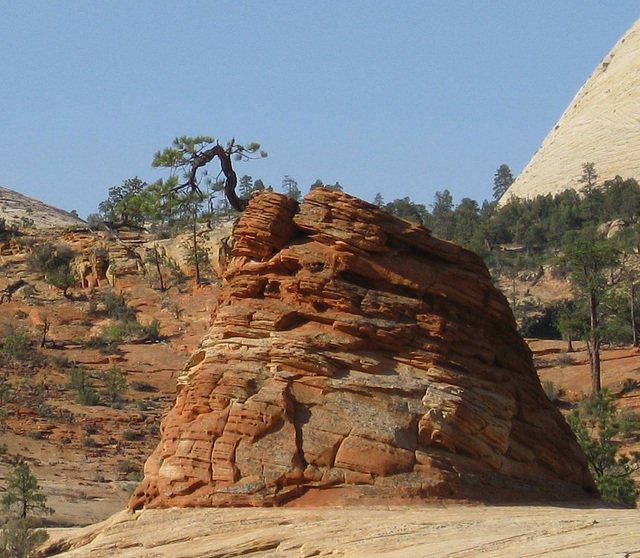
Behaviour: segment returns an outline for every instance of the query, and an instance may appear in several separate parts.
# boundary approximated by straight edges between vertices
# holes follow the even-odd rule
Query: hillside
[[[640,137],[637,132],[637,126],[640,115],[640,95],[637,90],[640,80],[640,19],[629,30],[618,42],[585,82],[524,169],[500,200],[501,205],[507,203],[512,197],[532,199],[539,195],[556,194],[571,188],[579,190],[585,186],[580,181],[583,163],[594,163],[601,181],[612,179],[617,175],[626,178],[640,177],[640,163],[637,154],[640,149]]]
[[[0,219],[4,219],[5,227],[15,227],[19,228],[32,227],[38,229],[54,228],[84,225],[84,221],[68,212],[23,195],[15,191],[0,186]]]
[[[57,511],[49,520],[55,524],[86,524],[101,520],[125,506],[131,489],[139,479],[144,461],[157,442],[160,416],[174,398],[176,380],[188,355],[196,347],[208,324],[209,302],[216,292],[215,275],[209,272],[212,283],[197,286],[176,269],[168,291],[158,290],[158,280],[136,255],[135,249],[143,253],[145,237],[136,234],[120,241],[106,234],[77,231],[35,232],[5,242],[0,257],[0,293],[18,279],[25,282],[8,300],[5,295],[0,306],[0,326],[3,332],[3,349],[0,353],[0,377],[6,420],[0,420],[1,443],[6,445],[9,456],[19,455],[26,458],[47,494],[49,505]],[[68,299],[44,280],[41,273],[29,269],[28,260],[35,247],[47,243],[65,243],[75,249],[77,270],[84,270],[94,252],[107,252],[116,271],[115,284],[86,275],[86,288],[70,288]],[[117,300],[120,295],[134,311],[137,322],[145,326],[159,320],[159,339],[153,342],[122,341],[112,348],[90,342],[115,323],[105,310],[105,300]],[[82,369],[98,393],[105,390],[100,375],[115,368],[120,369],[127,385],[113,405],[108,395],[101,395],[98,406],[78,403],[79,392],[71,386],[73,373]],[[0,479],[4,479],[11,466],[0,456]],[[40,346],[45,321],[49,325],[44,348]],[[181,252],[179,239],[166,249]]]

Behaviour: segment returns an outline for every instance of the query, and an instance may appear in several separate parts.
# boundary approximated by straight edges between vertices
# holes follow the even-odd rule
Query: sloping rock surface
[[[482,500],[571,498],[595,491],[585,459],[564,419],[547,399],[538,381],[529,350],[518,333],[506,299],[494,286],[482,260],[462,247],[432,237],[426,229],[392,216],[370,204],[338,192],[316,188],[300,205],[280,194],[264,194],[253,199],[235,227],[235,240],[210,330],[178,380],[177,400],[164,418],[160,443],[145,465],[145,477],[131,498],[130,507],[273,505],[286,504],[332,505],[375,500],[394,501],[440,497]]]
[[[7,226],[13,225],[18,226],[22,226],[26,223],[38,229],[47,228],[75,226],[86,224],[81,220],[70,213],[21,194],[12,190],[6,188],[0,187],[0,218],[4,219]]]
[[[619,175],[624,178],[640,178],[640,135],[637,130],[640,116],[640,20],[638,20],[597,67],[581,88],[524,170],[501,199],[502,204],[513,198],[534,198],[539,195],[556,194],[571,188],[578,191],[585,186],[579,181],[584,163],[593,162],[601,182]]]
[[[66,558],[217,558],[239,556],[254,558],[307,558],[320,556],[372,558],[376,557],[485,558],[541,557],[568,558],[608,558],[635,557],[638,553],[638,510],[587,508],[572,506],[471,506],[449,504],[423,507],[392,507],[328,509],[184,509],[144,510],[135,514],[123,512],[100,524],[72,532],[65,530],[51,532],[48,554]]]

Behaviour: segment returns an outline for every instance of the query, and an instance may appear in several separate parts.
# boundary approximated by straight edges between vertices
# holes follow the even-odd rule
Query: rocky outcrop
[[[277,505],[288,502],[319,504],[439,497],[486,499],[570,497],[595,491],[585,459],[565,421],[542,391],[529,350],[518,333],[506,299],[494,286],[482,261],[470,251],[431,236],[426,229],[392,216],[370,204],[338,192],[316,188],[300,205],[279,194],[264,194],[253,199],[235,227],[234,243],[210,330],[180,376],[176,402],[163,419],[161,442],[146,463],[145,477],[130,499],[131,508],[176,506]]]
[[[10,226],[41,229],[46,228],[81,226],[85,224],[82,220],[68,212],[49,205],[6,188],[0,187],[0,218],[4,219],[5,226]]]
[[[640,20],[638,20],[597,67],[578,92],[531,160],[499,202],[503,205],[513,197],[532,199],[539,195],[557,194],[568,189],[580,190],[585,186],[580,181],[583,171],[582,164],[593,162],[601,183],[616,176],[640,179],[640,159],[636,156],[640,149],[640,136],[637,131],[640,114],[640,96],[637,92],[640,81]]]

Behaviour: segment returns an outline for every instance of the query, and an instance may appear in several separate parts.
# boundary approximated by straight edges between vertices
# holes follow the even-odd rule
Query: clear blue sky
[[[457,204],[465,196],[480,201],[491,198],[494,172],[502,162],[518,175],[585,80],[640,14],[640,5],[635,1],[545,0],[480,2],[475,0],[212,1],[208,2],[145,1],[5,0],[0,2],[0,185],[85,216],[107,197],[109,188],[137,175],[148,183],[167,175],[151,167],[152,155],[179,135],[210,135],[225,141],[260,142],[270,157],[235,166],[239,176],[249,174],[280,190],[284,174],[294,177],[305,194],[316,179],[341,183],[347,192],[371,201],[379,191],[386,201],[407,196],[417,203],[431,204],[436,190],[450,189]]]

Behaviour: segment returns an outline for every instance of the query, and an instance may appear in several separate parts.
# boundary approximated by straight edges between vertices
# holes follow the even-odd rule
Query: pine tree
[[[14,507],[17,507],[21,518],[25,519],[29,511],[40,511],[49,514],[54,512],[46,506],[46,496],[41,492],[36,477],[32,474],[28,465],[22,459],[16,463],[13,470],[6,476],[8,485],[5,493],[2,499],[2,507],[7,511]]]
[[[494,176],[493,198],[496,200],[500,199],[514,182],[514,178],[508,165],[502,164],[497,170]]]

